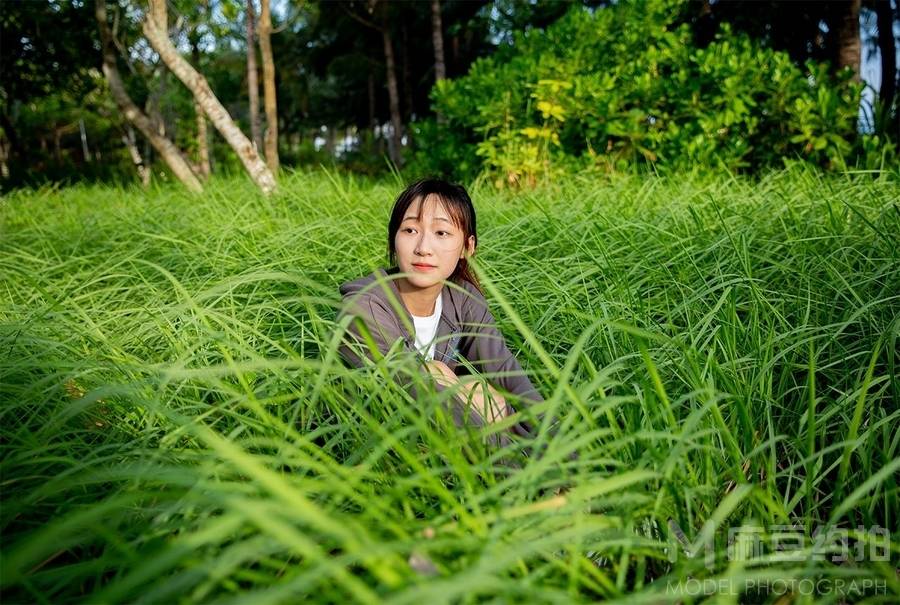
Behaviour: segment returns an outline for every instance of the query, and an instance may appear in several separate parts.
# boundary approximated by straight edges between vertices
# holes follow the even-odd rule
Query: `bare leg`
[[[428,370],[440,384],[449,387],[459,384],[459,393],[462,399],[468,403],[486,422],[496,422],[503,419],[506,415],[507,405],[504,397],[497,392],[490,384],[480,381],[477,377],[469,376],[458,377],[445,363],[437,361],[429,361],[426,365]]]

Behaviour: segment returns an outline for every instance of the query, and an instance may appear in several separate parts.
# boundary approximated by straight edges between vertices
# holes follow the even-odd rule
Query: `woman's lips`
[[[417,269],[421,271],[429,271],[435,269],[436,267],[430,265],[420,264],[413,264],[412,266]]]

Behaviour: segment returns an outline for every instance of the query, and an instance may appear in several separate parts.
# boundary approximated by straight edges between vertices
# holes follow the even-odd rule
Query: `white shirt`
[[[442,310],[442,292],[436,299],[433,314],[427,317],[412,316],[415,328],[415,342],[417,350],[428,360],[432,360],[435,352],[435,339]]]

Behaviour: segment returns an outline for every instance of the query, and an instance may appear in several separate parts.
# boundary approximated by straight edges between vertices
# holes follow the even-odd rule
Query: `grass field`
[[[900,421],[897,340],[900,321],[900,183],[895,175],[831,175],[791,170],[753,181],[722,177],[571,179],[564,184],[524,193],[474,191],[480,238],[477,269],[501,330],[562,424],[552,440],[545,425],[538,439],[544,450],[516,471],[497,462],[510,452],[485,451],[479,436],[447,426],[437,393],[413,401],[391,378],[411,368],[402,358],[363,370],[347,370],[336,355],[338,285],[384,264],[387,215],[400,183],[371,183],[325,172],[286,175],[279,194],[266,201],[241,179],[215,181],[201,198],[171,186],[150,192],[86,186],[11,194],[0,206],[0,396],[2,490],[0,583],[3,603],[297,603],[587,602],[604,599],[626,602],[897,602],[900,597]]]

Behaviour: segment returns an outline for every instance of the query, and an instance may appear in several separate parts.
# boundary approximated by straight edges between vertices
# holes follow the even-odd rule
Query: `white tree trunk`
[[[261,0],[261,7],[258,34],[260,45],[263,74],[264,102],[266,117],[265,146],[265,155],[269,169],[276,175],[279,167],[277,107],[275,80],[275,70],[271,44],[271,17],[269,0]]]
[[[134,103],[127,93],[116,66],[116,58],[108,25],[105,0],[96,0],[95,15],[99,25],[103,51],[103,72],[109,84],[111,93],[120,110],[126,119],[137,127],[163,159],[176,177],[191,191],[202,192],[203,187],[187,161],[171,140],[157,133],[151,120]]]
[[[121,139],[128,150],[137,171],[140,177],[142,185],[145,189],[150,185],[150,170],[145,164],[138,148],[134,131],[129,124]]]
[[[212,123],[237,154],[251,178],[264,193],[268,194],[276,190],[276,183],[272,173],[260,157],[251,141],[242,133],[224,107],[214,94],[205,78],[181,56],[168,36],[165,0],[150,0],[150,8],[143,22],[143,31],[151,45],[166,65],[192,93]]]
[[[258,71],[256,59],[256,44],[255,23],[256,19],[254,5],[254,0],[247,0],[246,19],[247,53],[247,75],[251,134],[252,140],[257,147],[258,152],[263,149],[259,112],[259,94]]]

